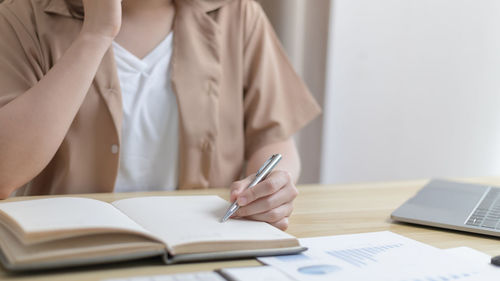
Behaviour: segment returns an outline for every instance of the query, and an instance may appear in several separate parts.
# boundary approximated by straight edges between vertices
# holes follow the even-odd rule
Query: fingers
[[[237,200],[240,207],[238,211],[235,213],[234,217],[242,217],[254,220],[267,222],[276,227],[283,230],[288,229],[288,218],[291,214],[293,210],[293,200],[298,196],[298,191],[293,182],[290,173],[283,171],[275,171],[268,176],[265,180],[251,188],[246,188],[250,183],[254,179],[255,175],[250,176],[240,181],[235,182],[230,186],[231,194],[231,201]]]
[[[244,206],[260,198],[265,197],[272,194],[276,192],[287,185],[288,183],[292,183],[292,178],[289,172],[283,171],[274,171],[263,181],[255,186],[251,188],[246,189],[237,196],[238,205]]]
[[[262,213],[277,208],[282,205],[291,202],[295,199],[298,194],[298,191],[292,183],[288,184],[277,192],[268,196],[258,199],[245,206],[240,207],[238,211],[236,212],[236,216],[243,217],[251,216],[253,215]]]
[[[293,210],[293,204],[290,202],[280,206],[276,208],[263,213],[252,215],[245,218],[248,218],[254,220],[268,222],[272,225],[281,229],[286,229],[288,226],[288,218],[291,214]]]
[[[239,181],[233,182],[230,187],[230,200],[231,202],[235,201],[238,196],[245,190],[251,182],[255,176],[255,174],[253,175],[251,175],[246,178]]]
[[[122,18],[122,9],[121,0],[104,1],[98,0],[83,0],[84,14],[84,20],[82,28],[82,32],[93,36],[97,36],[100,38],[106,38],[111,39],[116,37],[120,29]]]
[[[277,222],[273,223],[270,224],[284,231],[288,228],[289,224],[289,220],[288,217],[286,217],[281,220]]]

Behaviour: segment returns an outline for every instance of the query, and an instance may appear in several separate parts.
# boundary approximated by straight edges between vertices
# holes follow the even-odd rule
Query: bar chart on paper
[[[438,249],[432,247],[390,232],[370,233],[301,239],[301,244],[309,248],[307,252],[296,255],[262,258],[258,258],[261,262],[278,268],[292,278],[296,280],[309,280],[313,281],[332,280],[352,280],[415,281],[463,281],[474,280],[479,273],[477,269],[465,263],[461,266],[457,266],[456,261],[446,256],[447,254]]]
[[[396,248],[403,246],[403,244],[400,243],[396,244],[383,245],[372,247],[366,247],[350,249],[337,250],[325,251],[325,253],[342,260],[354,266],[359,267],[365,266],[372,262],[377,264],[377,255]]]

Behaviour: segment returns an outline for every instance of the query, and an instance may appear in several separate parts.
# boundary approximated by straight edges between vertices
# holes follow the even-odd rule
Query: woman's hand
[[[231,194],[230,198],[231,202],[237,200],[240,208],[232,217],[242,217],[254,220],[267,222],[280,229],[286,230],[289,224],[288,219],[293,210],[293,201],[299,193],[295,185],[292,177],[289,172],[277,170],[273,172],[263,181],[251,188],[245,189],[255,177],[255,174],[248,177],[242,180],[234,182],[231,186]]]
[[[83,0],[84,12],[84,21],[82,29],[82,34],[100,37],[103,39],[111,39],[111,41],[116,37],[121,27],[122,13],[121,0]]]

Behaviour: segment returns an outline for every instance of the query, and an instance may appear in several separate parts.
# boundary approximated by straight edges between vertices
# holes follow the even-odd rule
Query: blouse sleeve
[[[244,38],[244,112],[245,130],[245,154],[247,159],[259,148],[268,144],[286,140],[317,116],[320,112],[320,108],[299,76],[295,72],[262,9],[259,4],[253,1],[247,1],[244,10],[245,33]]]
[[[39,49],[35,43],[36,37],[35,32],[30,32],[26,24],[21,22],[19,16],[24,19],[25,15],[21,15],[15,14],[10,8],[10,1],[0,4],[0,108],[4,106],[17,97],[28,90],[36,84],[39,78],[43,76],[43,72],[39,62]]]

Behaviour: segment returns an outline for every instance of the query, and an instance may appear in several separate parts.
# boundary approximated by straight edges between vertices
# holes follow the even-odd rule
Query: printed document
[[[500,280],[500,268],[487,267],[493,271],[485,271],[484,259],[480,262],[471,262],[453,254],[431,246],[399,235],[391,232],[380,232],[299,239],[302,245],[309,248],[308,251],[295,255],[258,258],[261,262],[279,269],[295,280],[314,281],[333,280],[338,281],[342,280],[399,281],[438,281]]]

